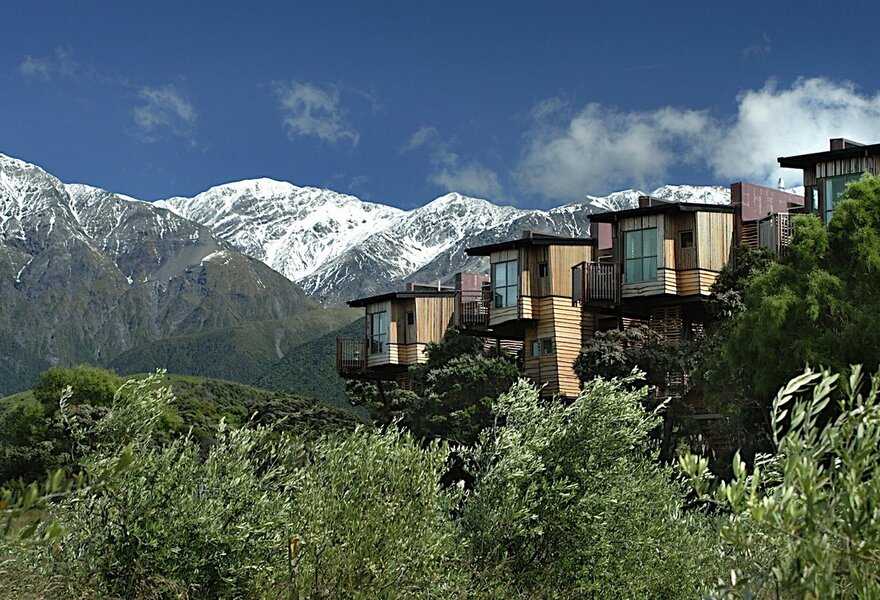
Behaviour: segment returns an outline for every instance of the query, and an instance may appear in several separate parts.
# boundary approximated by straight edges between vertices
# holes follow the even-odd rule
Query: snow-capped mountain
[[[389,206],[364,202],[354,197],[323,189],[296,186],[292,184],[263,178],[236,182],[214,187],[191,198],[177,197],[155,202],[156,206],[167,208],[186,218],[211,228],[215,233],[247,254],[262,261],[294,281],[307,277],[323,265],[334,259],[345,249],[390,226],[402,215],[403,211]]]
[[[249,255],[259,259],[301,285],[309,294],[323,302],[335,303],[368,294],[392,290],[407,281],[444,281],[461,269],[485,269],[484,260],[465,256],[464,248],[519,236],[524,228],[575,236],[589,235],[588,214],[634,207],[644,192],[637,190],[619,191],[603,197],[586,196],[583,200],[544,211],[496,205],[486,200],[449,193],[409,212],[327,190],[303,187],[267,179],[257,179],[218,186],[191,198],[177,197],[155,203],[212,228],[215,233]],[[727,187],[667,186],[652,191],[651,196],[678,202],[730,203]]]
[[[214,235],[210,229],[159,207],[85,185],[66,185],[37,166],[0,154],[0,307],[0,394],[9,393],[12,382],[27,382],[50,364],[105,363],[118,353],[145,342],[174,335],[184,335],[216,327],[226,327],[260,319],[276,319],[303,312],[316,306],[296,284]]]

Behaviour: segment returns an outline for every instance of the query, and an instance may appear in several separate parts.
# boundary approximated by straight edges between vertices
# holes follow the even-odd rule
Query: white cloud
[[[190,137],[197,118],[197,113],[191,102],[178,90],[172,84],[161,88],[142,87],[137,95],[144,102],[133,110],[134,120],[139,129],[142,138],[146,141],[155,141],[167,134],[183,137]]]
[[[399,149],[400,153],[416,150],[424,147],[428,149],[432,170],[428,180],[447,191],[455,191],[484,198],[501,199],[503,195],[503,189],[499,178],[495,172],[476,161],[462,161],[458,154],[452,150],[452,143],[444,140],[436,128],[429,126],[423,126],[412,135],[409,141]]]
[[[691,155],[685,147],[687,142],[703,134],[711,122],[706,112],[667,107],[647,112],[623,112],[591,103],[560,126],[540,117],[547,114],[544,108],[538,109],[534,127],[527,136],[527,147],[517,170],[517,178],[525,190],[556,199],[569,199],[581,196],[588,192],[602,192],[629,186],[646,186],[649,182],[665,180],[669,167],[679,159]]]
[[[293,81],[288,83],[276,83],[275,88],[284,116],[284,123],[290,136],[311,136],[333,143],[343,140],[349,140],[354,147],[359,143],[359,134],[346,119],[346,112],[340,105],[339,91],[332,89],[322,89],[312,84]]]
[[[79,69],[79,65],[72,59],[70,50],[62,48],[56,48],[53,56],[42,58],[38,58],[27,55],[20,64],[18,68],[19,74],[25,78],[32,79],[40,79],[44,81],[48,81],[54,77],[74,77],[78,75]]]
[[[759,90],[744,91],[737,96],[738,112],[732,119],[724,121],[714,118],[706,111],[671,107],[639,112],[626,112],[592,103],[575,114],[568,114],[560,121],[560,103],[551,101],[540,102],[532,112],[533,126],[526,135],[526,144],[515,174],[521,186],[527,191],[558,200],[574,199],[589,193],[603,193],[625,187],[647,188],[666,182],[670,169],[682,163],[693,164],[706,169],[725,183],[742,179],[772,185],[783,175],[788,185],[797,185],[798,173],[778,168],[777,157],[823,150],[831,137],[843,137],[868,142],[880,141],[880,92],[872,96],[859,93],[854,84],[821,78],[798,79],[790,87],[780,89],[772,80]]]
[[[738,112],[734,121],[727,126],[720,127],[715,143],[707,150],[706,157],[708,164],[716,176],[733,180],[747,178],[760,183],[775,183],[781,175],[789,185],[797,185],[799,174],[791,169],[779,169],[776,157],[826,150],[829,138],[842,137],[864,142],[880,142],[880,91],[872,96],[860,94],[853,84],[836,82],[825,78],[798,79],[788,89],[779,89],[775,82],[768,82],[762,89],[745,91],[738,96]]]

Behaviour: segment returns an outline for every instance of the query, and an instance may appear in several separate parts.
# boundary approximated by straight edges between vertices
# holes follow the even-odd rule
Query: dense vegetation
[[[706,587],[706,574],[720,575],[711,560],[712,519],[698,512],[686,513],[684,489],[670,480],[671,471],[655,462],[647,434],[657,420],[640,406],[640,392],[624,389],[622,382],[594,382],[574,405],[539,400],[537,391],[522,381],[492,404],[499,423],[483,431],[466,456],[475,485],[440,485],[452,449],[443,441],[423,442],[393,425],[382,431],[365,427],[313,437],[281,433],[255,423],[236,430],[221,424],[206,457],[191,436],[168,439],[156,433],[173,398],[154,381],[125,383],[102,418],[86,425],[67,416],[66,401],[59,408],[87,481],[101,479],[102,485],[82,486],[43,508],[42,519],[57,520],[50,545],[5,542],[7,576],[0,579],[1,593],[39,596],[48,586],[74,596],[217,598],[229,596],[359,598],[392,597],[469,598],[583,597],[588,591],[613,590],[618,595],[693,597]],[[132,461],[108,478],[104,473],[126,447]],[[634,568],[638,565],[650,566],[650,577]]]
[[[32,391],[0,400],[0,482],[15,479],[33,480],[43,475],[47,470],[70,466],[76,462],[68,425],[59,411],[58,400],[67,386],[71,389],[66,399],[66,415],[84,426],[105,417],[123,380],[113,372],[89,366],[65,369],[54,368],[42,373]],[[236,428],[251,422],[282,430],[303,433],[320,433],[341,428],[350,429],[361,422],[356,414],[304,397],[258,389],[231,382],[184,376],[163,376],[162,381],[173,392],[173,399],[165,409],[155,433],[165,440],[188,435],[205,452],[215,441],[216,432],[221,420],[227,425]]]

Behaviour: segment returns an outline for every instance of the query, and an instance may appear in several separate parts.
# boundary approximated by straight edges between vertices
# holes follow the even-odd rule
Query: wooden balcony
[[[621,296],[621,272],[619,263],[601,262],[582,262],[572,268],[572,303],[576,306],[582,306],[586,304],[619,304]]]
[[[337,372],[341,374],[356,374],[365,372],[367,365],[367,340],[364,338],[337,338],[336,351],[336,362]]]
[[[482,290],[468,291],[460,291],[456,293],[454,322],[457,327],[464,329],[485,328],[489,324],[492,301],[492,297],[491,290],[486,289]]]

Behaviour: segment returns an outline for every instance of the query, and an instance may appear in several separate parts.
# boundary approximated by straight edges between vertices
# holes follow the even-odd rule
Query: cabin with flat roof
[[[341,377],[358,379],[395,380],[406,376],[409,367],[426,361],[424,350],[428,343],[440,341],[449,327],[453,325],[456,292],[453,288],[427,289],[423,286],[412,286],[418,289],[383,294],[349,301],[347,305],[365,309],[365,336],[357,338],[337,339],[337,371]]]
[[[595,261],[586,261],[572,267],[573,303],[593,311],[639,318],[649,318],[654,308],[666,306],[679,306],[688,302],[700,302],[709,296],[711,287],[721,270],[731,258],[734,241],[734,207],[729,205],[673,203],[649,197],[640,197],[640,207],[627,210],[595,214],[589,218],[595,223],[610,225],[610,248],[601,250],[602,255]]]
[[[462,295],[462,328],[468,333],[504,340],[522,341],[524,373],[543,387],[543,393],[549,395],[577,396],[581,387],[571,365],[580,351],[584,327],[592,331],[592,321],[585,323],[587,316],[571,304],[571,281],[570,272],[572,265],[593,259],[596,243],[594,239],[566,237],[524,230],[522,238],[466,249],[468,255],[489,257],[490,280],[481,293],[479,311]]]
[[[834,138],[830,140],[830,149],[826,151],[778,158],[778,162],[781,167],[801,170],[803,175],[804,195],[804,212],[815,214],[826,224],[830,221],[836,204],[847,183],[859,179],[863,173],[880,174],[880,144],[864,144],[841,138]]]

